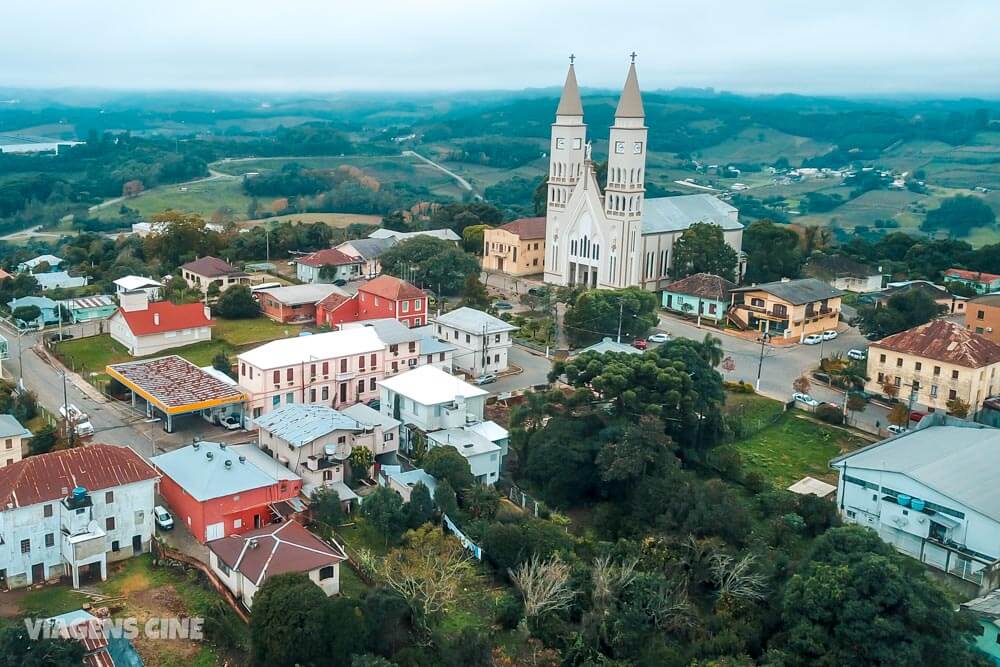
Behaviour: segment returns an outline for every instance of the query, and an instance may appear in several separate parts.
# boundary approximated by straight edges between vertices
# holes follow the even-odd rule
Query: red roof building
[[[544,269],[546,217],[531,217],[518,219],[496,228],[485,230],[482,265],[488,271],[496,271],[516,276],[542,273]]]
[[[364,260],[358,257],[353,257],[335,248],[327,248],[295,259],[297,278],[305,283],[330,283],[340,280],[348,281],[360,278]],[[324,267],[333,267],[328,273],[323,273]]]
[[[1000,292],[1000,275],[957,268],[950,268],[943,273],[945,282],[957,282],[970,288],[978,294],[986,294]]]
[[[203,293],[207,294],[210,287],[214,284],[221,292],[234,285],[248,283],[250,279],[248,274],[234,267],[226,261],[216,257],[206,256],[187,263],[180,267],[181,275],[190,286],[199,290]]]
[[[334,293],[316,304],[316,325],[334,327],[349,322],[366,321],[375,319],[392,318],[411,328],[426,325],[428,321],[428,298],[425,292],[408,282],[389,275],[382,275],[360,286],[356,295],[348,298]]]
[[[112,338],[122,344],[132,356],[143,356],[160,352],[167,349],[210,340],[213,323],[209,308],[201,303],[185,304],[175,304],[168,301],[148,302],[141,298],[134,309],[125,303],[110,319],[110,331]]]

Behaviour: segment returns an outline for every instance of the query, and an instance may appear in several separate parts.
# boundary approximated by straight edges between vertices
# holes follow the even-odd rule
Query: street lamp
[[[760,337],[761,343],[759,362],[755,387],[755,391],[759,391],[762,371],[762,367],[766,342],[770,339],[770,335],[765,330]]]

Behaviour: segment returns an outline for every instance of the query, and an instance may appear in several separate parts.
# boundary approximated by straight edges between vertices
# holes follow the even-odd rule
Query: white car
[[[792,399],[795,401],[800,402],[812,408],[815,408],[819,406],[819,402],[808,394],[800,393],[797,392],[792,395]]]
[[[893,424],[891,424],[886,427],[888,432],[895,434],[899,434],[907,431],[908,430],[904,427]]]
[[[851,349],[847,352],[847,356],[849,359],[862,361],[866,359],[867,356],[866,351],[859,349]]]
[[[669,335],[665,333],[656,333],[651,335],[647,339],[647,341],[653,343],[664,343],[669,341],[670,339]]]
[[[823,337],[819,334],[809,334],[803,338],[802,343],[808,345],[814,345],[819,344],[823,341]]]
[[[156,505],[153,510],[154,517],[156,525],[163,530],[171,530],[174,526],[174,521],[170,513],[162,506]]]
[[[826,330],[821,334],[822,340],[826,341],[834,339],[838,337],[838,332],[835,330]]]
[[[237,430],[242,428],[242,420],[236,415],[229,415],[221,420],[219,424],[228,430]]]

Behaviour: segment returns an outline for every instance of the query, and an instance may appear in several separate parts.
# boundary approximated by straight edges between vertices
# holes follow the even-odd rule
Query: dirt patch
[[[188,613],[183,601],[172,584],[150,589],[148,580],[138,574],[127,578],[126,582],[138,584],[140,580],[145,581],[145,588],[135,588],[128,598],[129,612],[137,618],[141,628],[149,619],[158,618],[169,619],[187,617]],[[177,639],[151,639],[141,635],[132,642],[147,665],[157,665],[166,662],[173,664],[181,664],[186,660],[192,659],[198,654],[202,647],[200,642]]]
[[[16,618],[22,615],[20,610],[21,606],[21,601],[25,598],[26,591],[22,590],[15,590],[0,593],[0,617],[7,618]]]

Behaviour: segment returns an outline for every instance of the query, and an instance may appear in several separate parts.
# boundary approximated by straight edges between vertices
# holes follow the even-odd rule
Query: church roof
[[[570,116],[583,116],[583,109],[578,86],[575,74],[574,66],[571,64],[568,71],[557,110],[555,115]]]
[[[693,224],[699,222],[711,222],[717,224],[725,231],[742,229],[743,225],[736,218],[736,208],[709,194],[688,195],[645,199],[641,222],[642,235],[683,231]]]
[[[627,77],[615,114],[615,118],[644,118],[645,114],[635,68],[634,61],[630,66]]]

